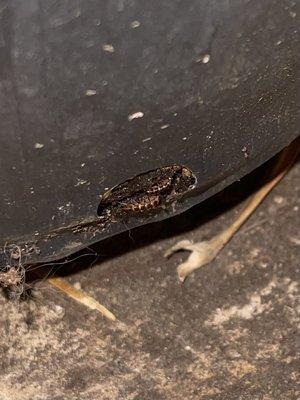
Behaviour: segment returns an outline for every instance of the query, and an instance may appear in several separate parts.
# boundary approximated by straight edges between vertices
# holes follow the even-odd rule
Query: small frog
[[[130,212],[141,213],[155,209],[165,204],[175,200],[178,196],[192,189],[195,185],[196,179],[190,170],[185,167],[174,165],[160,168],[138,175],[112,188],[103,194],[101,201],[98,208],[98,216],[122,214]]]

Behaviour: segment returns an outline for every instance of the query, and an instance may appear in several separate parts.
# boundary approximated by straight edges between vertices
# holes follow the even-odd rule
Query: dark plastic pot
[[[19,261],[15,252],[21,250],[23,263],[39,262],[56,259],[74,252],[92,243],[130,228],[177,214],[202,201],[249,172],[278,152],[299,135],[299,16],[292,1],[205,0],[113,1],[26,1],[9,0],[1,2],[0,17],[0,107],[1,257],[2,265]],[[153,184],[170,185],[149,212],[128,211],[133,205],[155,200],[148,195],[156,193]],[[186,167],[196,179],[190,186],[172,189],[183,177],[166,173],[165,168]],[[113,198],[106,194],[107,203],[99,205],[102,193],[132,178],[130,189]],[[145,183],[151,170],[156,170],[149,187]],[[145,174],[140,188],[138,174]]]

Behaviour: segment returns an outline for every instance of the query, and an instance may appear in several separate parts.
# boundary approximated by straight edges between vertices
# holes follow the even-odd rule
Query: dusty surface
[[[257,211],[213,263],[195,273],[182,285],[176,280],[176,264],[186,255],[182,253],[167,261],[163,258],[164,251],[178,240],[185,238],[196,240],[210,237],[224,227],[241,207],[241,194],[253,182],[249,177],[207,202],[174,219],[138,229],[103,242],[86,252],[99,254],[98,260],[88,255],[67,267],[53,266],[72,283],[79,282],[84,290],[95,297],[118,316],[120,323],[110,322],[59,294],[44,281],[37,283],[38,294],[20,303],[10,302],[1,294],[0,400],[110,400],[121,399],[144,400],[148,399],[259,400],[292,400],[300,397],[297,387],[299,360],[296,350],[297,329],[299,325],[299,289],[300,239],[299,225],[300,203],[300,162],[267,198]]]

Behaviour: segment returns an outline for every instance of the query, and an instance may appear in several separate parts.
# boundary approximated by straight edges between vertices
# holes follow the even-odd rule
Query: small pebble
[[[300,236],[299,238],[295,237],[290,237],[289,239],[291,243],[296,244],[294,245],[300,246]]]
[[[75,289],[80,290],[81,290],[81,283],[79,282],[75,282],[73,285]]]
[[[54,309],[58,317],[63,317],[65,313],[65,309],[59,305],[56,305],[55,304]]]
[[[266,262],[262,262],[264,261],[260,262],[258,263],[260,264],[258,264],[260,268],[265,269],[268,267],[268,263]]]
[[[274,202],[279,205],[283,204],[284,200],[285,199],[281,196],[275,196],[274,198]]]

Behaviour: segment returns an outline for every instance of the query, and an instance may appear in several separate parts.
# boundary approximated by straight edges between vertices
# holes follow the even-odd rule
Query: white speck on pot
[[[85,184],[89,185],[91,183],[87,181],[79,178],[77,178],[77,184],[76,182],[75,187],[77,187]]]
[[[71,210],[72,203],[70,202],[69,202],[64,205],[58,206],[57,209],[61,212],[65,214],[68,214]],[[55,215],[54,218],[51,219],[55,219]]]
[[[82,169],[85,165],[85,163],[82,163],[81,166]]]
[[[96,90],[92,89],[88,89],[85,91],[85,95],[88,96],[93,96],[97,94]]]
[[[128,120],[131,121],[135,119],[142,118],[144,115],[144,113],[140,111],[138,112],[136,112],[132,114],[128,115]]]
[[[248,154],[246,146],[245,145],[242,149],[243,154],[244,152],[244,157],[247,158],[248,158],[249,155]]]
[[[167,124],[164,124],[166,125],[163,125],[159,128],[162,130],[166,129],[171,125]]]
[[[143,138],[142,142],[146,142],[151,140],[153,138],[149,137],[144,139]]]
[[[35,149],[40,149],[44,147],[44,144],[39,143],[35,143],[34,146]]]
[[[140,27],[140,25],[141,25],[139,21],[135,20],[136,21],[132,21],[130,25],[130,27],[134,29]]]
[[[201,60],[203,64],[207,64],[210,60],[210,55],[209,54],[205,54],[202,58],[202,60]]]
[[[183,137],[182,140],[185,141],[187,140],[187,137]]]
[[[204,100],[200,97],[202,96],[198,96],[198,104],[200,105],[204,104]]]
[[[291,11],[290,14],[291,17],[294,18],[295,18],[297,14],[295,13],[297,12]]]
[[[102,47],[103,51],[111,53],[113,53],[115,50],[112,44],[104,44]]]
[[[74,15],[76,16],[74,17],[80,17],[81,15],[81,10],[79,9],[75,9]]]

